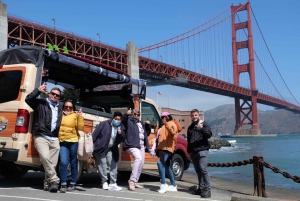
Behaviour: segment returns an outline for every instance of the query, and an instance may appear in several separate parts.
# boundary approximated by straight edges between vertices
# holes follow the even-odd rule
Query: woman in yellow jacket
[[[158,139],[156,149],[156,154],[158,158],[158,162],[157,163],[161,179],[161,184],[160,188],[158,192],[163,194],[167,191],[177,191],[177,186],[175,182],[174,175],[170,167],[170,163],[172,155],[175,151],[178,133],[177,125],[169,118],[169,113],[167,112],[163,112],[161,116],[163,126],[161,128],[158,132]],[[170,187],[166,183],[165,177],[165,173],[167,173],[171,183]]]
[[[82,115],[81,107],[77,113],[73,111],[75,111],[75,106],[70,99],[64,102],[63,107],[63,111],[61,125],[59,131],[58,137],[60,142],[60,176],[61,184],[60,193],[64,193],[67,191],[73,191],[75,188],[77,176],[77,158],[78,142],[79,140],[77,132],[79,130],[83,130],[84,126],[84,119]],[[69,162],[71,166],[71,179],[69,187],[67,189],[67,182],[68,166]]]

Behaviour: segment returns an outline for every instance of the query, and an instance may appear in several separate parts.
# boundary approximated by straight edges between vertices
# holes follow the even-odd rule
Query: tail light
[[[23,109],[19,109],[18,112],[16,120],[15,131],[15,133],[27,133],[28,131],[29,122],[30,118],[30,114],[29,114],[28,110]]]

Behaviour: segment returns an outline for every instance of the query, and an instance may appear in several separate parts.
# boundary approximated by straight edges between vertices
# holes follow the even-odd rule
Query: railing
[[[300,177],[298,176],[293,176],[291,175],[287,172],[282,172],[279,168],[271,166],[270,164],[264,161],[262,156],[253,156],[253,159],[245,160],[236,162],[228,163],[208,163],[207,165],[211,167],[232,167],[244,165],[253,164],[254,178],[254,191],[253,195],[256,196],[263,197],[267,197],[267,194],[265,188],[264,170],[263,166],[264,167],[271,169],[274,173],[279,173],[283,175],[285,177],[291,179],[296,183],[300,183]]]

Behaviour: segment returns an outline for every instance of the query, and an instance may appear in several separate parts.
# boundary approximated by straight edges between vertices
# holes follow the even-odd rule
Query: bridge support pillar
[[[245,4],[231,7],[232,19],[232,43],[233,65],[233,70],[234,84],[240,87],[240,74],[245,73],[249,74],[250,82],[250,87],[252,92],[249,96],[242,99],[238,97],[235,98],[235,108],[236,118],[235,135],[261,135],[258,122],[257,101],[257,97],[258,91],[256,88],[255,74],[254,57],[253,37],[252,33],[251,10],[250,5],[250,1]],[[238,60],[238,49],[248,49],[249,59],[248,63],[240,64]],[[243,22],[236,22],[235,17],[235,13],[246,10],[248,15],[247,21]],[[241,29],[248,29],[248,36],[247,40],[243,41],[239,38],[237,38],[236,32]],[[244,125],[247,128],[243,128]]]
[[[0,0],[0,51],[7,49],[8,39],[7,34],[8,36],[8,30],[7,13],[7,8],[6,4],[4,4],[3,5],[2,0]]]
[[[139,69],[138,54],[138,50],[133,41],[132,43],[131,41],[127,43],[126,46],[128,61],[128,73],[132,78],[139,79]],[[133,94],[134,109],[139,109],[139,101],[138,96],[137,94]],[[138,90],[133,88],[133,91],[137,91]],[[131,87],[139,87],[135,85]]]

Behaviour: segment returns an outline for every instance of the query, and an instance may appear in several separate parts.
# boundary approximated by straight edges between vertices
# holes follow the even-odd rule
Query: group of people
[[[93,156],[96,162],[104,190],[123,190],[117,184],[117,165],[119,158],[119,154],[118,145],[123,141],[123,149],[134,158],[131,175],[128,181],[128,189],[132,191],[136,189],[143,189],[144,187],[138,183],[145,161],[145,153],[148,152],[152,157],[157,156],[157,164],[161,180],[161,184],[158,192],[163,194],[169,191],[177,191],[177,187],[172,170],[170,166],[172,156],[176,150],[178,133],[181,131],[181,126],[172,117],[168,112],[162,112],[161,116],[162,126],[156,131],[156,140],[151,149],[149,148],[148,137],[151,132],[151,126],[149,121],[141,122],[139,110],[134,110],[130,109],[124,114],[117,111],[113,113],[113,118],[105,121],[100,122],[92,134],[93,138],[94,150]],[[35,146],[38,152],[46,174],[44,185],[44,189],[53,192],[57,192],[60,184],[60,192],[72,191],[75,189],[77,176],[77,168],[78,130],[83,130],[84,122],[81,109],[75,112],[75,105],[69,100],[65,101],[61,107],[59,102],[61,91],[59,88],[52,88],[47,99],[38,99],[37,97],[42,93],[47,93],[46,85],[43,84],[27,96],[25,101],[34,111],[34,120],[32,131]],[[210,146],[208,139],[212,136],[211,128],[207,123],[200,120],[200,115],[198,110],[195,109],[191,111],[191,118],[192,122],[188,129],[187,137],[188,145],[187,150],[193,163],[198,176],[199,187],[194,193],[205,198],[211,197],[210,184],[210,178],[207,169],[207,157]],[[71,167],[71,180],[69,186],[67,186],[67,176],[69,163]],[[55,168],[60,158],[59,168],[60,174],[60,179],[57,175]],[[166,173],[170,181],[171,186],[166,184]],[[107,176],[107,168],[108,166],[110,179]]]

